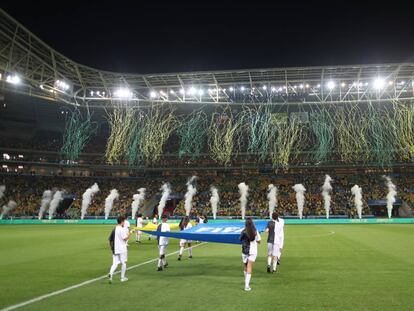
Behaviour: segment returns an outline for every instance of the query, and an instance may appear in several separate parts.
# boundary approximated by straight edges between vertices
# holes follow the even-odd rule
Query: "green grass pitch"
[[[243,292],[244,280],[239,246],[207,243],[193,249],[194,257],[191,261],[185,252],[184,261],[178,262],[176,254],[168,257],[169,267],[163,272],[156,272],[156,262],[145,264],[127,272],[128,282],[119,283],[119,274],[114,277],[114,283],[110,284],[104,279],[25,306],[19,310],[174,310],[379,310],[413,310],[414,302],[414,225],[287,225],[285,229],[285,249],[276,275],[266,274],[266,243],[261,244],[251,283],[252,292]],[[94,225],[5,225],[0,227],[0,309],[107,274],[112,260],[107,241],[112,226]],[[128,266],[136,265],[157,257],[157,249],[154,240],[144,239],[144,244],[136,245],[131,237]],[[178,242],[171,239],[167,253],[178,251]]]

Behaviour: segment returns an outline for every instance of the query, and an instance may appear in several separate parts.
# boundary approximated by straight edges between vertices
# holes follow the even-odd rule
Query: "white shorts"
[[[248,255],[242,253],[242,260],[244,264],[245,262],[245,265],[248,261],[255,262],[257,255],[256,253],[256,255],[252,254]]]
[[[125,253],[115,254],[113,254],[113,264],[119,265],[118,264],[127,262],[127,252],[123,252]]]
[[[180,242],[180,247],[184,247],[186,243],[192,243],[192,241],[190,240],[181,239]]]
[[[280,248],[281,248],[279,244],[269,243],[267,243],[268,252],[268,256],[280,257]]]
[[[166,245],[161,245],[157,246],[159,247],[159,255],[162,256],[160,255],[165,255],[166,253],[166,251],[168,244]]]

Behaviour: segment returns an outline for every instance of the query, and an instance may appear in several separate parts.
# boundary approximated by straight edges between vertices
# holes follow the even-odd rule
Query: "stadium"
[[[273,68],[146,74],[123,73],[100,70],[75,62],[50,46],[4,10],[0,9],[0,202],[2,208],[0,220],[0,310],[115,310],[133,308],[176,310],[238,310],[280,308],[290,310],[408,310],[413,306],[414,224],[414,63],[407,63]],[[129,218],[127,282],[120,282],[118,271],[109,283],[107,277],[112,257],[108,238],[121,216]],[[250,287],[244,283],[239,234],[251,218],[262,238],[257,251]],[[279,263],[270,274],[266,239],[270,234],[267,226],[275,212],[283,221],[285,243],[277,256]],[[170,236],[167,250],[161,259],[157,243]],[[167,218],[172,232],[163,232],[163,215]],[[192,226],[179,229],[185,216]],[[142,232],[136,228],[138,216],[143,221]],[[160,273],[160,260],[168,261]],[[193,251],[188,258],[187,246]]]

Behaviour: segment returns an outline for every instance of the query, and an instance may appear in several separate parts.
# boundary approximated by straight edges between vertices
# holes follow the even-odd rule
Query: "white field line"
[[[28,300],[18,304],[12,305],[6,308],[0,309],[0,311],[5,311],[14,310],[33,303],[52,297],[81,287],[95,282],[103,279],[108,278],[108,273],[103,276],[99,277],[85,281],[81,283],[64,288],[44,295]],[[157,258],[149,260],[145,262],[128,267],[127,270],[131,270],[156,261],[158,260],[158,256]],[[180,251],[175,251],[166,255],[167,257],[176,254]],[[208,242],[204,242],[193,246],[193,248],[200,246]],[[118,271],[113,274],[121,273]]]

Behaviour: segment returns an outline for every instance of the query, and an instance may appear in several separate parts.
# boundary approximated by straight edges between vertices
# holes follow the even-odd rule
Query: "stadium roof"
[[[0,90],[27,94],[28,95],[81,106],[104,107],[120,101],[127,101],[138,104],[161,103],[184,104],[188,103],[209,104],[311,104],[367,102],[413,100],[413,87],[414,63],[287,68],[280,68],[155,74],[134,74],[103,71],[79,64],[69,59],[46,44],[0,8]]]

